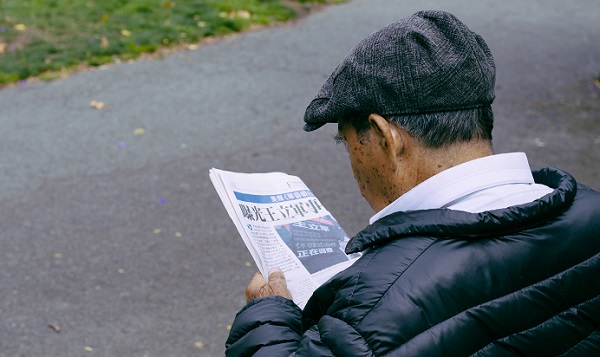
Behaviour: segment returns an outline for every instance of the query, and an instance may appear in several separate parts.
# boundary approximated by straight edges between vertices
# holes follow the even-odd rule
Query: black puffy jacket
[[[228,356],[429,356],[547,356],[554,355],[577,356],[600,356],[600,194],[575,182],[570,175],[555,169],[544,169],[533,173],[536,182],[555,188],[553,192],[531,203],[476,214],[442,209],[397,213],[379,220],[355,236],[347,246],[347,253],[364,251],[363,256],[353,265],[317,289],[302,312],[291,300],[278,297],[255,299],[237,314],[226,344]]]

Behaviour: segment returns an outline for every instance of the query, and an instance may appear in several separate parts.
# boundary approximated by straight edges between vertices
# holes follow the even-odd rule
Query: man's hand
[[[249,283],[246,289],[246,297],[248,302],[255,298],[277,295],[290,299],[293,299],[288,289],[283,271],[279,268],[272,268],[269,270],[268,283],[260,272],[255,273],[255,274]]]

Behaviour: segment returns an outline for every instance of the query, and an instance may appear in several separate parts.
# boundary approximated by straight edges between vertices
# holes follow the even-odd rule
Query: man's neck
[[[488,141],[471,141],[455,143],[451,145],[433,149],[429,148],[421,148],[420,153],[414,158],[419,161],[418,166],[419,168],[416,182],[418,184],[439,173],[450,168],[472,160],[488,156],[493,155],[492,143]]]

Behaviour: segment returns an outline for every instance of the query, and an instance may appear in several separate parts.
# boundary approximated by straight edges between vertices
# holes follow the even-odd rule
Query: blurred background
[[[246,304],[243,292],[256,267],[207,176],[211,167],[244,172],[284,171],[301,177],[351,236],[364,228],[373,212],[363,200],[352,177],[344,148],[331,139],[337,128],[332,124],[312,133],[302,132],[304,110],[324,81],[351,48],[367,34],[419,10],[440,9],[454,13],[488,42],[497,64],[494,146],[497,152],[526,151],[532,167],[555,166],[572,173],[578,181],[600,190],[598,163],[600,156],[600,5],[594,0],[466,1],[363,0],[315,2],[269,0],[155,1],[47,1],[1,0],[0,11],[0,188],[0,356],[220,356],[235,313]]]

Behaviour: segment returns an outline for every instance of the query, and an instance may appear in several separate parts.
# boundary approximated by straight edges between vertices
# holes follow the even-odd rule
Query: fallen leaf
[[[143,136],[145,133],[145,129],[143,128],[137,128],[133,131],[133,135],[138,136]]]
[[[153,232],[155,234],[160,234],[162,231],[162,229],[158,228],[156,229],[154,229]]]
[[[0,43],[0,54],[4,53],[6,49],[7,45],[4,43]]]
[[[252,263],[248,261],[247,261],[243,264],[247,267],[251,267],[252,265]]]
[[[51,322],[49,324],[48,322],[48,327],[49,327],[57,333],[60,333],[61,332],[61,328],[56,324]]]
[[[89,346],[85,346],[84,349],[85,351],[89,352],[93,352],[94,349],[93,348]]]
[[[14,27],[15,30],[20,31],[25,31],[26,29],[26,25],[22,24],[16,24]]]
[[[196,341],[198,342],[194,342],[193,346],[197,349],[201,349],[205,347],[206,345],[206,344],[200,341]]]
[[[101,48],[105,49],[109,47],[109,42],[107,38],[105,37],[107,36],[102,36],[101,39]]]
[[[99,109],[99,110],[104,108],[105,107],[105,103],[101,101],[92,100],[90,103],[90,106],[95,109]]]
[[[126,37],[130,37],[132,35],[131,31],[130,31],[126,29],[122,29],[121,32],[122,35]]]
[[[182,237],[182,233],[178,232],[176,232],[175,235],[176,237],[181,238]]]

